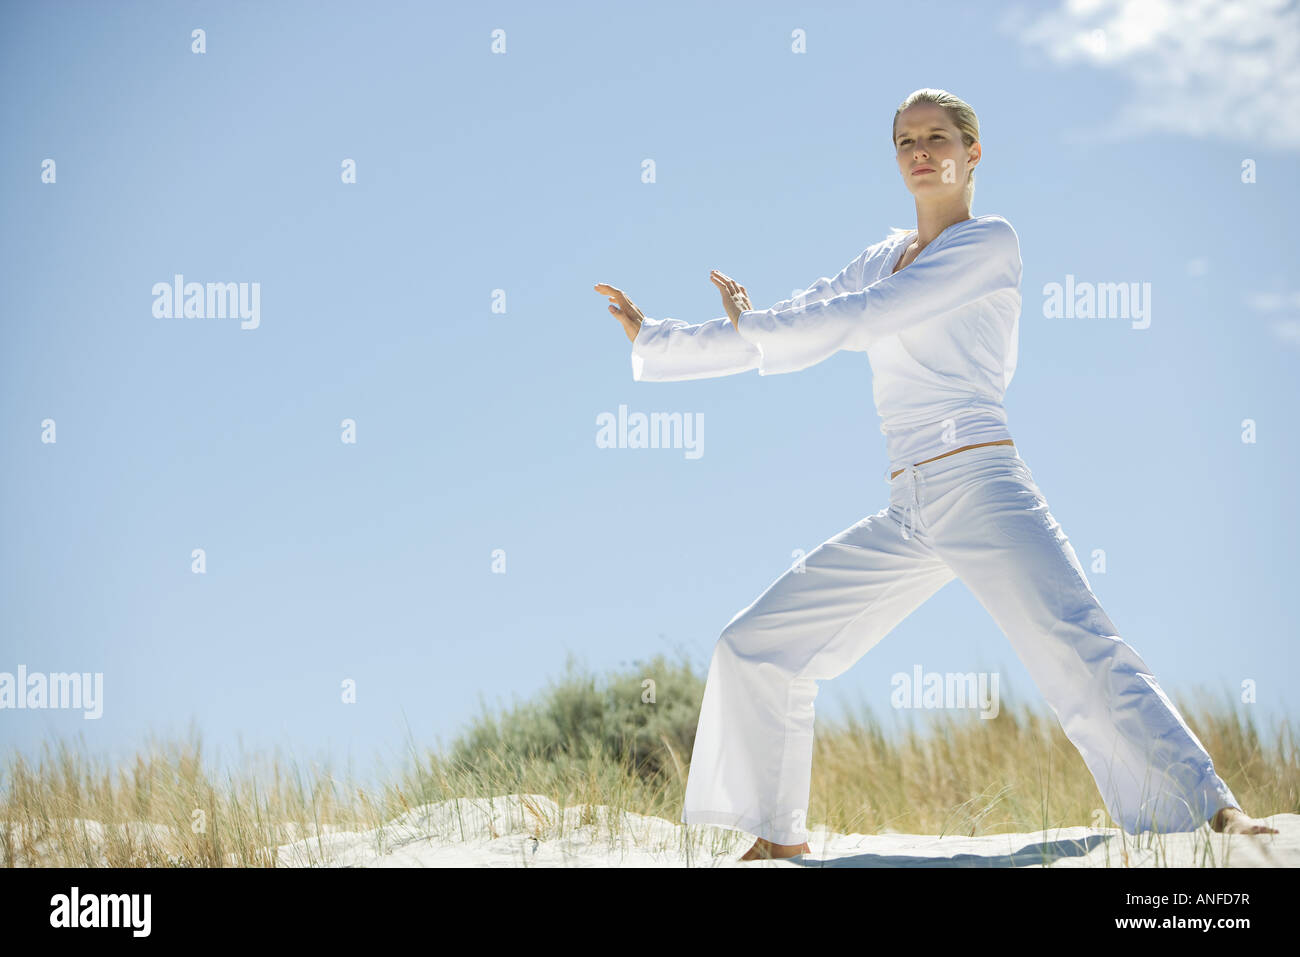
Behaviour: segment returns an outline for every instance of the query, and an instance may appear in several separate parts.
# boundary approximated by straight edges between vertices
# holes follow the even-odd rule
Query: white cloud
[[[1275,335],[1284,341],[1296,346],[1300,346],[1300,320],[1293,319],[1274,322],[1271,327]]]
[[[1257,312],[1267,314],[1300,312],[1300,290],[1291,292],[1262,292],[1249,295],[1244,300],[1247,307]],[[1275,318],[1269,325],[1270,331],[1280,340],[1288,344],[1300,347],[1300,318]]]
[[[1251,308],[1258,311],[1271,312],[1283,309],[1300,309],[1300,291],[1289,293],[1256,293],[1246,298],[1246,304]]]
[[[1162,131],[1240,141],[1248,157],[1253,147],[1300,150],[1300,5],[1291,0],[1067,0],[1060,9],[1038,15],[1017,10],[1001,26],[1060,64],[1085,63],[1129,78],[1133,91],[1108,130],[1117,137]]]

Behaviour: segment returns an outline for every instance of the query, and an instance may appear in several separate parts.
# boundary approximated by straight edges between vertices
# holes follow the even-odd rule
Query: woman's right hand
[[[753,309],[744,286],[719,271],[715,269],[710,272],[710,279],[719,290],[722,296],[724,308],[734,327],[738,330],[738,321],[742,312]]]
[[[594,287],[597,292],[609,298],[610,302],[608,308],[620,321],[630,341],[634,341],[639,331],[644,316],[637,306],[620,290],[607,284],[599,283]]]

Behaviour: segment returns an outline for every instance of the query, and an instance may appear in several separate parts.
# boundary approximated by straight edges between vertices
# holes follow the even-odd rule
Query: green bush
[[[597,677],[576,666],[572,656],[568,658],[563,676],[553,680],[533,699],[503,711],[498,717],[484,710],[449,747],[446,760],[460,773],[485,771],[489,765],[541,762],[575,764],[597,759],[626,762],[637,775],[647,780],[674,771],[674,756],[684,766],[690,759],[705,682],[686,661],[671,662],[661,655],[647,661],[634,661],[631,668]]]

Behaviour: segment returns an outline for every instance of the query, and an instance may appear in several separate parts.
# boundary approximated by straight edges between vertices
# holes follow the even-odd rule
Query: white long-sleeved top
[[[872,370],[874,399],[890,458],[888,473],[966,445],[1010,438],[1003,398],[1017,367],[1022,265],[1017,234],[1005,218],[989,214],[953,223],[932,240],[906,268],[891,272],[916,234],[915,230],[870,245],[833,278],[821,277],[800,295],[766,309],[742,311],[736,328],[727,316],[692,325],[677,319],[644,319],[632,347],[632,372],[635,381],[671,381],[722,376],[757,369],[761,375],[799,371],[843,349],[866,352]]]

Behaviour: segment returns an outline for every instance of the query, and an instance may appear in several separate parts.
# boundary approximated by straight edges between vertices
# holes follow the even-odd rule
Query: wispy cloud
[[[1000,26],[1059,64],[1083,63],[1124,76],[1132,83],[1132,93],[1105,132],[1117,137],[1154,132],[1173,132],[1202,137],[1220,137],[1252,145],[1300,151],[1300,4],[1292,0],[1068,0],[1059,9],[1048,12],[1014,10]]]
[[[1286,293],[1266,292],[1253,294],[1245,298],[1246,307],[1258,312],[1271,315],[1281,312],[1286,313],[1300,313],[1300,291]],[[1292,316],[1276,318],[1268,324],[1270,331],[1280,340],[1290,345],[1300,347],[1300,320]]]
[[[1280,339],[1292,345],[1300,347],[1300,320],[1292,319],[1273,322],[1271,328],[1274,334]]]
[[[1255,310],[1265,312],[1274,312],[1286,309],[1300,310],[1300,291],[1288,293],[1256,293],[1246,297],[1246,305]]]

